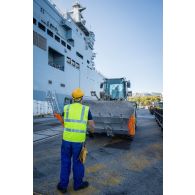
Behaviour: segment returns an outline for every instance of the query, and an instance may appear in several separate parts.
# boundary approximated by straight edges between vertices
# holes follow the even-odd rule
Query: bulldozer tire
[[[117,137],[118,137],[125,140],[129,141],[133,141],[134,136],[126,135],[117,135]]]
[[[134,140],[134,136],[129,136],[128,140],[129,138],[129,141],[133,141]]]
[[[128,135],[124,138],[129,141],[133,141],[134,137],[135,136],[132,136]]]

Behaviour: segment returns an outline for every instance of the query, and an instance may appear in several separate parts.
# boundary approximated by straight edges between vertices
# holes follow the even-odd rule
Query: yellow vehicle
[[[99,98],[94,90],[90,94],[97,97],[97,100],[83,100],[83,104],[89,105],[96,125],[96,133],[105,133],[109,136],[113,136],[119,134],[128,136],[132,138],[135,136],[136,120],[136,104],[133,102],[129,102],[127,99],[128,96],[131,95],[131,91],[128,91],[128,88],[130,88],[130,81],[128,81],[124,78],[114,78],[110,79],[105,79],[103,83],[101,83],[100,88],[104,90],[100,92]]]

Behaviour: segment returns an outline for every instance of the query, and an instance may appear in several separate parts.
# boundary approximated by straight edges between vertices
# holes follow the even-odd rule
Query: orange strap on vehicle
[[[61,123],[64,128],[64,121],[61,115],[57,113],[54,113],[54,117],[61,122]]]
[[[133,114],[129,119],[128,124],[129,134],[130,136],[134,136],[135,134],[135,117]]]

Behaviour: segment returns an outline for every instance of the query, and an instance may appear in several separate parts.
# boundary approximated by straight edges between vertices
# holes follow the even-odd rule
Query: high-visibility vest
[[[75,103],[71,104],[64,106],[64,125],[63,140],[73,142],[84,142],[86,138],[86,133],[88,117],[89,107],[87,106],[85,106],[79,103]]]

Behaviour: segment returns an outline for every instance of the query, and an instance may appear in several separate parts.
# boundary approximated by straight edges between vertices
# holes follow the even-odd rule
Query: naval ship
[[[84,99],[92,99],[91,91],[95,91],[99,94],[100,88],[100,83],[103,82],[104,76],[96,70],[94,60],[96,54],[94,51],[95,34],[86,27],[86,21],[81,13],[87,8],[83,7],[77,0],[73,5],[71,10],[62,12],[51,0],[33,0],[33,96],[34,110],[36,110],[35,104],[41,101],[44,105],[50,102],[51,106],[54,102],[59,112],[62,111],[64,106],[71,98],[71,91],[79,86],[85,93]]]

